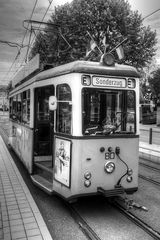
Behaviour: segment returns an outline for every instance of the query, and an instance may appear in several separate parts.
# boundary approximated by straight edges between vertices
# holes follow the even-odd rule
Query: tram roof
[[[70,63],[69,63],[55,67],[51,69],[44,71],[40,73],[36,76],[36,81],[51,78],[57,76],[58,76],[71,73],[83,73],[92,74],[107,75],[118,76],[135,77],[139,78],[140,76],[136,69],[136,68],[133,67],[128,65],[124,65],[116,64],[113,66],[106,66],[99,62],[83,61],[75,61]]]

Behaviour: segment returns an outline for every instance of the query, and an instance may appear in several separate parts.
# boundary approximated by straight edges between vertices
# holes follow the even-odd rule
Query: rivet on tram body
[[[112,152],[113,150],[113,148],[112,147],[108,147],[108,152]]]
[[[105,150],[105,148],[103,147],[102,148],[101,146],[100,151],[102,154]]]

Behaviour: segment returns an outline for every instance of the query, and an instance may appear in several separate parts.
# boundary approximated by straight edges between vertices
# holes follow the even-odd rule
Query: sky
[[[47,21],[47,20],[53,11],[55,6],[63,4],[67,2],[71,2],[72,0],[0,0],[0,85],[7,85],[14,75],[19,69],[20,64],[24,61],[27,48],[25,47],[21,50],[21,54],[16,58],[18,53],[19,47],[12,47],[5,43],[2,43],[2,41],[6,41],[14,43],[18,43],[20,45],[27,45],[28,40],[27,36],[29,34],[23,26],[23,21],[30,19],[32,11],[36,2],[37,1],[36,7],[31,20],[41,21],[48,7],[50,6],[47,13],[45,19],[42,21]],[[137,10],[144,18],[156,10],[160,9],[160,0],[128,0],[131,6],[131,10]],[[144,25],[150,25],[152,30],[156,30],[159,43],[157,45],[157,50],[156,59],[158,64],[160,64],[160,10],[154,14],[146,18],[143,22]],[[50,5],[51,1],[53,3]],[[26,33],[26,37],[24,37]]]

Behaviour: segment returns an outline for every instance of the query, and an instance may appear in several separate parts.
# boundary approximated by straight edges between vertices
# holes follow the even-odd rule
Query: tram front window
[[[120,134],[132,134],[136,132],[135,125],[135,91],[119,90],[106,90],[100,89],[84,88],[82,92],[83,104],[83,108],[82,110],[83,114],[82,119],[83,117],[83,135],[99,135]]]

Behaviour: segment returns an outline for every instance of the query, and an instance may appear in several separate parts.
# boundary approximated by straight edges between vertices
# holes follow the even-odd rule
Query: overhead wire
[[[33,8],[31,13],[30,20],[31,20],[35,10],[38,0],[36,0]],[[28,30],[27,28],[26,30],[22,40],[22,44],[21,44],[23,47],[24,40],[26,36]],[[27,27],[28,28],[29,26],[29,22]]]
[[[143,18],[142,17],[142,21],[151,16],[157,12],[160,11],[160,9],[158,9],[154,11]]]
[[[25,38],[28,30],[26,28],[25,34],[24,34],[20,48],[18,51],[18,53],[16,55],[12,64],[7,72],[7,73],[4,78],[6,78],[8,75],[10,71],[11,73],[11,70],[13,66],[18,58],[18,57],[20,54],[24,41]],[[30,21],[34,13],[38,0],[36,0],[33,8],[31,14],[30,19]],[[12,75],[9,80],[11,79],[13,75]],[[20,67],[22,66],[21,64]]]
[[[18,50],[18,53],[16,55],[12,64],[4,77],[4,79],[7,79],[7,77],[10,72],[14,72],[12,71],[11,70],[17,59],[20,53]],[[10,80],[11,79],[13,75],[10,77],[9,82]],[[15,70],[14,73],[16,72]]]
[[[53,1],[53,0],[50,0],[49,3],[48,7],[47,7],[46,12],[44,14],[43,18],[42,18],[41,23],[39,25],[38,29],[37,30],[38,33],[40,30],[41,25],[43,23],[44,19],[46,17],[46,15]],[[32,40],[30,45],[30,47],[33,45],[33,43],[36,37],[36,33],[33,39]],[[25,57],[25,61],[27,58],[28,57],[28,49]],[[29,24],[29,23],[28,23]],[[29,25],[28,25],[29,26]]]
[[[25,33],[23,37],[22,42],[19,49],[17,54],[16,55],[12,64],[7,72],[7,73],[4,78],[6,78],[11,70],[13,66],[18,58],[18,57],[20,54],[21,50],[23,46],[24,41],[27,33],[28,29],[27,28],[25,32]],[[48,6],[44,15],[41,21],[42,23],[44,19],[53,1],[54,0],[49,0],[49,6]],[[158,9],[154,11],[143,18],[142,17],[142,21],[151,16],[159,11],[160,11],[160,9]],[[38,0],[36,0],[33,8],[31,14],[30,19],[30,21],[34,13]],[[36,37],[36,35],[32,40],[31,45],[30,43],[31,47],[33,43]],[[28,49],[25,57],[23,60],[24,61],[27,57],[28,53]],[[40,24],[37,31],[41,30],[40,29],[41,24]],[[23,61],[20,65],[20,68],[23,64]],[[26,28],[30,27],[29,26],[29,21],[28,23],[28,27]],[[11,71],[14,72],[16,71]]]
[[[3,43],[8,45],[12,47],[18,47],[16,48],[21,47],[21,45],[17,43],[9,41],[0,40],[0,43]]]

